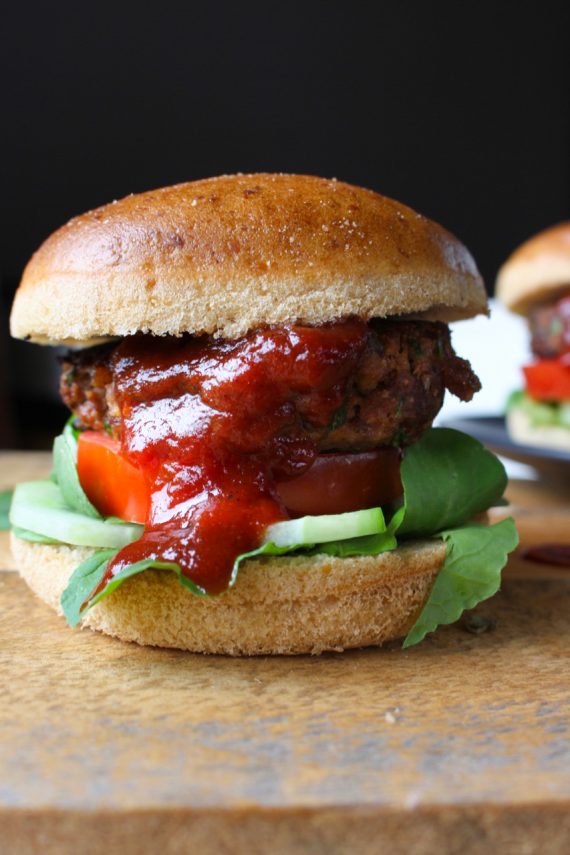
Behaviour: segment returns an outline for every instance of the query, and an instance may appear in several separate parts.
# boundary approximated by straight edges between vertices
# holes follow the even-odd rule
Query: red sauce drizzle
[[[275,479],[299,475],[311,465],[317,453],[316,443],[308,437],[304,424],[325,428],[342,405],[348,384],[367,342],[367,325],[356,320],[318,327],[285,326],[258,330],[235,342],[191,338],[150,340],[138,336],[119,345],[115,362],[115,394],[123,419],[122,452],[144,472],[152,491],[151,506],[142,538],[121,550],[110,564],[98,590],[127,565],[147,558],[178,563],[183,573],[208,593],[219,593],[228,586],[235,557],[259,546],[266,526],[288,516],[275,494]]]
[[[566,567],[570,567],[570,544],[543,544],[525,549],[521,554],[524,559],[538,563],[548,564]]]

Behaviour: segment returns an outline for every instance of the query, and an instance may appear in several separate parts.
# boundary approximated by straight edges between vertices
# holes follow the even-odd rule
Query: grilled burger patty
[[[290,398],[291,415],[289,428],[297,437],[300,431],[316,444],[318,451],[360,451],[383,446],[404,446],[414,443],[431,424],[441,407],[446,388],[463,401],[469,401],[480,388],[480,383],[467,361],[458,357],[451,346],[449,330],[445,324],[437,322],[374,320],[367,325],[365,343],[355,369],[345,384],[342,404],[325,426],[318,417],[318,390],[292,390]],[[105,430],[115,438],[121,436],[121,415],[115,396],[115,371],[121,356],[122,342],[70,353],[63,358],[60,388],[62,398],[75,417],[75,425],[80,429]],[[172,345],[172,339],[145,336],[145,343],[150,351],[158,351]],[[190,373],[181,385],[180,394],[194,391],[195,384]],[[247,345],[250,335],[231,343],[232,349],[239,349],[241,341]],[[212,338],[212,346],[219,349],[220,341]]]
[[[570,295],[558,300],[555,304],[536,308],[529,317],[529,325],[531,333],[531,348],[534,355],[540,358],[554,358],[570,351]]]

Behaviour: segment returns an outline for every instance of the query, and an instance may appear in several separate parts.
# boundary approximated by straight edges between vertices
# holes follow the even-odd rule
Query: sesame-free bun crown
[[[155,334],[205,333],[234,338],[257,326],[296,321],[317,324],[353,314],[365,318],[410,314],[448,321],[486,312],[486,297],[480,275],[468,250],[443,228],[401,204],[376,193],[338,181],[308,176],[277,174],[230,175],[192,182],[130,196],[75,218],[48,238],[29,262],[16,295],[11,318],[12,335],[44,343],[89,343],[102,338],[130,335],[140,331]]]
[[[497,297],[511,310],[527,316],[535,307],[552,301],[570,291],[570,220],[551,227],[537,234],[518,247],[502,266],[498,274],[496,291]]]

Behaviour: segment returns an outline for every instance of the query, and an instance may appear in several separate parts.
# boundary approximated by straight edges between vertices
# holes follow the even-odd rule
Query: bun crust
[[[555,299],[570,290],[570,221],[566,221],[541,232],[524,243],[511,255],[500,269],[497,277],[496,290],[497,297],[511,310],[523,315],[528,315],[532,309],[538,305]]]
[[[205,653],[239,655],[320,653],[324,651],[374,645],[405,636],[415,621],[428,596],[446,551],[442,540],[416,542],[377,556],[338,558],[328,556],[263,558],[245,563],[232,590],[216,598],[198,598],[182,588],[174,576],[166,571],[148,571],[125,581],[121,587],[87,613],[83,625],[126,641]],[[93,550],[77,547],[31,543],[12,536],[12,550],[21,575],[36,594],[61,615],[60,597],[72,572]]]
[[[206,333],[233,339],[260,325],[296,321],[318,324],[351,314],[366,318],[410,314],[448,321],[487,312],[485,290],[473,259],[465,247],[443,228],[399,203],[371,191],[337,181],[308,176],[273,174],[225,176],[197,181],[130,196],[73,219],[47,239],[28,264],[14,302],[11,324],[12,335],[44,343],[87,343],[140,331],[156,334]]]

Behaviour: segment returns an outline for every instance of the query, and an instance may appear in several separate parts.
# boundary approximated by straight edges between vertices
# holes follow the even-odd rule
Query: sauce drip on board
[[[312,465],[318,450],[306,427],[325,429],[340,411],[356,365],[367,343],[367,325],[357,319],[318,327],[285,326],[257,330],[235,342],[207,338],[151,339],[138,335],[119,344],[114,361],[115,394],[122,418],[121,450],[130,461],[145,473],[151,492],[150,509],[142,538],[121,550],[110,563],[98,591],[125,566],[146,559],[178,563],[183,573],[206,592],[214,594],[227,589],[236,556],[259,546],[265,527],[288,516],[275,491],[275,481],[300,475]]]
[[[570,544],[557,544],[547,543],[533,546],[526,549],[522,552],[522,558],[536,563],[549,564],[570,568]]]

